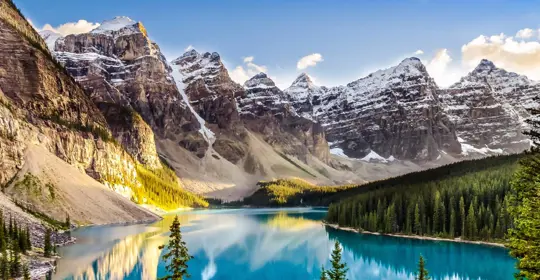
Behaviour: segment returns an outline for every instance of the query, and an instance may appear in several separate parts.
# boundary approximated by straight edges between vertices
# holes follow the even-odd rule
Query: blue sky
[[[68,22],[77,22],[80,18],[94,24],[121,14],[144,23],[151,38],[159,44],[166,57],[171,60],[182,54],[185,48],[191,45],[197,50],[219,52],[230,72],[243,70],[245,75],[264,69],[282,87],[288,85],[300,72],[306,72],[315,78],[318,84],[327,85],[345,84],[373,71],[391,66],[421,49],[424,53],[420,56],[438,83],[448,83],[465,73],[483,56],[493,60],[498,65],[537,78],[534,72],[540,64],[540,44],[537,39],[540,26],[540,3],[536,1],[502,0],[480,1],[437,1],[433,0],[355,1],[290,0],[286,1],[252,0],[211,1],[207,0],[169,0],[165,1],[109,0],[80,1],[76,0],[14,0],[25,14],[38,29],[47,24],[56,27]],[[301,58],[311,54],[320,54],[322,58],[316,65],[302,69],[297,69],[297,63]],[[464,52],[462,47],[481,35],[487,35],[486,39]],[[518,31],[529,27],[533,33],[520,38],[515,36]],[[528,59],[523,53],[530,55],[531,48],[539,65],[529,65],[532,58]],[[520,65],[516,60],[524,60],[526,65]],[[509,36],[514,44],[507,46]],[[488,37],[502,34],[506,34],[501,37]]]

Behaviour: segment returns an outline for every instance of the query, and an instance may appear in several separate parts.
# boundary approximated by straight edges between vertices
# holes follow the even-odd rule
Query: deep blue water
[[[512,279],[514,262],[505,249],[485,246],[447,242],[438,242],[370,235],[364,235],[338,230],[323,226],[320,221],[326,214],[324,210],[296,208],[292,209],[268,209],[202,210],[178,213],[182,228],[183,236],[194,259],[189,262],[190,279],[238,280],[249,279],[263,280],[268,279],[319,279],[321,265],[329,268],[329,257],[333,243],[336,239],[344,246],[343,256],[349,267],[348,279],[413,279],[418,257],[421,253],[427,260],[427,267],[433,279]],[[53,279],[155,279],[165,274],[165,265],[159,257],[164,253],[157,247],[167,242],[169,226],[174,216],[170,215],[156,223],[149,225],[111,226],[80,228],[72,234],[78,238],[78,243],[58,250],[61,256],[58,267]]]

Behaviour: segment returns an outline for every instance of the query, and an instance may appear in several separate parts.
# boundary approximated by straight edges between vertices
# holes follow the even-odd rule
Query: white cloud
[[[414,52],[415,55],[420,55],[424,54],[424,51],[420,49]]]
[[[267,73],[268,70],[266,66],[254,63],[254,56],[243,57],[243,65],[239,65],[235,67],[231,72],[230,70],[230,75],[231,79],[238,83],[242,84],[253,76],[261,72]]]
[[[516,37],[519,38],[527,39],[533,37],[533,36],[535,32],[533,29],[527,28],[523,28],[525,29],[520,30],[516,33]]]
[[[462,69],[456,68],[451,66],[452,59],[447,49],[439,49],[436,53],[432,59],[426,63],[426,68],[428,72],[438,85],[442,87],[446,87],[457,81],[464,72]]]
[[[34,25],[31,20],[27,19],[37,31],[47,30],[55,32],[65,36],[72,34],[86,33],[96,28],[101,24],[89,22],[83,19],[79,20],[76,22],[71,22],[65,23],[55,27],[49,24],[45,24],[43,27],[39,28]]]
[[[481,35],[462,46],[462,61],[464,65],[470,68],[476,66],[481,59],[487,59],[492,61],[499,67],[511,71],[526,75],[530,78],[535,79],[540,79],[540,71],[537,70],[540,68],[540,42],[536,40],[526,41],[502,34],[498,35],[488,36]]]
[[[184,52],[190,51],[190,50],[194,49],[193,45],[188,45],[184,50]]]
[[[309,55],[308,55],[301,58],[297,63],[297,69],[301,70],[314,66],[318,63],[324,60],[321,54],[319,53],[314,53]]]

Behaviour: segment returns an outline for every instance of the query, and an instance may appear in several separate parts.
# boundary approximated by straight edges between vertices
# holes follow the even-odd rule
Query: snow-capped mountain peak
[[[486,59],[482,59],[478,65],[473,71],[475,73],[486,73],[486,74],[496,69],[498,69],[492,61]]]
[[[142,23],[134,20],[126,16],[118,16],[110,20],[105,20],[96,28],[89,32],[95,34],[100,34],[111,35],[115,37],[125,35],[129,35],[138,33],[142,33],[143,35],[147,36],[147,32]]]
[[[200,56],[200,55],[195,49],[191,49],[187,51],[178,58],[175,60],[179,60],[183,58],[192,57],[194,58]]]
[[[244,87],[247,89],[260,88],[264,88],[264,89],[268,88],[272,88],[276,87],[276,86],[273,80],[268,77],[266,73],[260,72],[262,73],[257,74],[244,83]]]
[[[98,27],[91,31],[91,33],[101,33],[109,31],[117,31],[121,29],[126,27],[135,25],[137,22],[126,16],[117,16],[112,19],[103,21]]]
[[[306,73],[301,73],[293,82],[291,86],[292,87],[308,88],[312,88],[316,86],[315,85],[313,82],[311,77]]]

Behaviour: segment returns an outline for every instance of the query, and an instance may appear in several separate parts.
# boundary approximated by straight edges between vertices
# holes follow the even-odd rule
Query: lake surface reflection
[[[421,253],[427,260],[427,267],[434,279],[512,279],[514,261],[504,249],[477,245],[427,241],[399,238],[356,234],[323,226],[320,221],[325,215],[326,211],[307,208],[286,209],[258,209],[200,210],[178,213],[184,238],[194,259],[189,262],[190,279],[239,279],[319,279],[321,265],[329,268],[329,257],[334,240],[340,241],[344,248],[344,259],[350,268],[348,279],[413,279],[418,257]],[[170,215],[151,225],[108,226],[81,228],[72,233],[78,239],[78,243],[58,250],[62,257],[52,279],[155,279],[165,274],[165,265],[160,258],[163,252],[157,247],[167,242],[168,230],[174,216]]]

